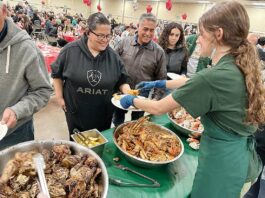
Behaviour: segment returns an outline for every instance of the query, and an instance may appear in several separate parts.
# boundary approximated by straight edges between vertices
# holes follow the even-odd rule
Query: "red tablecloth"
[[[50,68],[51,63],[53,63],[57,58],[61,49],[59,48],[48,45],[47,45],[40,43],[38,44],[37,45],[39,49],[40,49],[44,56],[46,67],[49,74],[51,71],[51,66]]]
[[[67,35],[63,35],[63,37],[66,41],[70,42],[74,41],[78,39],[78,37],[74,36]]]

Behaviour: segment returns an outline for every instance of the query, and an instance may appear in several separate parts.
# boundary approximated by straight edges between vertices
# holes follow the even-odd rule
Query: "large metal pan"
[[[139,158],[130,154],[122,149],[118,144],[116,139],[117,139],[122,128],[131,123],[135,122],[137,121],[129,121],[131,122],[127,122],[120,125],[115,129],[113,136],[113,140],[118,149],[122,152],[128,161],[138,166],[140,166],[146,168],[154,168],[162,166],[173,162],[180,158],[184,151],[184,147],[182,142],[180,138],[173,132],[167,128],[157,124],[153,123],[151,123],[150,127],[151,127],[155,130],[160,130],[165,131],[173,135],[177,138],[180,143],[181,147],[181,151],[180,154],[173,159],[168,161],[158,161],[160,162],[146,160]]]
[[[90,149],[87,148],[74,142],[67,141],[63,140],[45,140],[41,141],[30,141],[18,144],[14,146],[8,148],[2,151],[0,151],[0,175],[3,170],[4,167],[8,161],[14,157],[15,153],[20,152],[32,151],[33,150],[40,152],[44,149],[48,149],[51,150],[52,146],[56,145],[57,144],[62,144],[69,145],[73,154],[88,154],[96,158],[98,162],[99,166],[102,170],[101,182],[103,185],[104,190],[103,188],[102,197],[100,198],[105,198],[107,197],[108,185],[109,185],[108,180],[108,176],[106,168],[103,161],[102,160],[95,152]]]

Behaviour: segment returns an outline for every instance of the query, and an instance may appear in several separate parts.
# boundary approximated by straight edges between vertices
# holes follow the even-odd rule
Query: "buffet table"
[[[190,194],[195,173],[197,165],[198,152],[191,149],[186,142],[186,138],[178,134],[182,140],[184,145],[184,154],[175,162],[160,168],[152,169],[147,169],[136,166],[127,161],[122,154],[118,150],[113,142],[112,138],[112,134],[115,129],[110,129],[103,132],[102,133],[109,141],[105,146],[102,159],[105,163],[110,178],[119,179],[127,182],[140,183],[145,183],[150,184],[149,181],[128,172],[119,169],[114,166],[113,158],[118,157],[120,159],[119,163],[136,171],[154,179],[162,185],[158,188],[134,187],[123,187],[110,184],[108,192],[108,198],[125,198],[133,198],[137,197],[142,198],[169,198],[173,197],[180,198],[187,198]],[[168,128],[177,133],[176,129],[171,125],[169,120],[165,114],[161,116],[152,116],[151,121],[164,126]]]
[[[67,35],[63,35],[63,38],[68,42],[72,42],[78,39],[78,37],[77,36]]]
[[[50,66],[57,58],[59,54],[61,49],[57,47],[55,47],[48,45],[40,43],[38,43],[37,46],[41,51],[44,57],[45,63],[48,73],[51,73],[51,66]]]

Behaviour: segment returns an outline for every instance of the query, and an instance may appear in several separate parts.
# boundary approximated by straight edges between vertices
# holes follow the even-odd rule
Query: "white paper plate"
[[[118,100],[113,97],[112,97],[111,101],[113,104],[115,106],[121,109],[131,111],[143,111],[143,110],[135,108],[134,106],[131,106],[127,109],[125,109],[121,106],[120,101],[121,100]],[[146,98],[142,96],[138,96],[139,99],[146,99]],[[121,98],[127,95],[118,95],[122,97]]]
[[[173,80],[181,78],[181,75],[169,72],[168,71],[167,76]]]
[[[2,125],[0,122],[0,140],[2,140],[5,136],[8,130],[8,128],[6,124]]]

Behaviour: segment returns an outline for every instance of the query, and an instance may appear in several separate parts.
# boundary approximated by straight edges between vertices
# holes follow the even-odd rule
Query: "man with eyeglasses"
[[[87,25],[89,29],[79,40],[69,43],[62,49],[56,62],[52,64],[52,76],[54,79],[55,94],[60,107],[65,111],[66,119],[68,125],[69,133],[72,134],[74,129],[78,129],[79,131],[83,131],[96,128],[100,131],[110,128],[114,108],[111,102],[111,100],[113,93],[120,91],[124,93],[131,89],[127,83],[127,74],[121,61],[120,57],[116,54],[114,50],[109,47],[109,42],[111,38],[111,25],[107,18],[100,12],[89,16]]]
[[[152,13],[146,13],[141,15],[139,22],[138,32],[136,36],[126,37],[122,40],[115,49],[123,60],[126,70],[128,73],[130,81],[129,82],[131,88],[135,88],[136,84],[143,81],[150,81],[166,79],[166,60],[165,55],[163,49],[159,45],[152,41],[157,23],[157,19]],[[116,108],[114,113],[113,122],[115,127],[124,122],[126,111],[121,109]],[[132,112],[132,120],[135,120],[144,115],[144,112]]]

